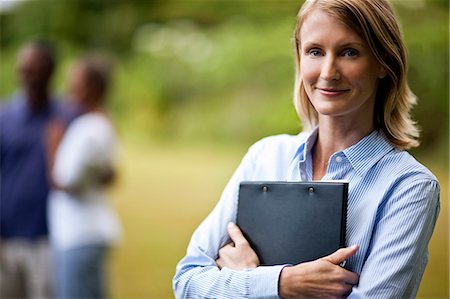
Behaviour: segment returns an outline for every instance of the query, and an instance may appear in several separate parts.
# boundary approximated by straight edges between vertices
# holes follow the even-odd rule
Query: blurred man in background
[[[0,298],[50,298],[50,263],[47,226],[47,200],[49,189],[45,144],[45,130],[51,119],[63,113],[63,109],[50,94],[50,82],[55,66],[55,55],[52,46],[48,43],[39,41],[26,44],[19,52],[17,63],[17,69],[22,89],[0,108],[0,233],[1,240],[0,247]]]

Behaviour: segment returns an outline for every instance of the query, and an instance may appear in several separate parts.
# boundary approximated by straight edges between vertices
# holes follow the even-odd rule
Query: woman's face
[[[80,64],[76,64],[70,71],[68,80],[69,82],[69,92],[70,98],[73,103],[77,105],[83,106],[87,104],[89,100],[89,92],[87,84],[86,73],[84,66]]]
[[[379,79],[385,75],[384,70],[373,55],[363,39],[339,20],[321,11],[317,10],[312,12],[306,17],[300,32],[300,72],[306,92],[312,104],[319,114],[319,121],[325,117],[344,117],[356,120],[358,126],[360,121],[373,123],[373,115],[376,92]]]

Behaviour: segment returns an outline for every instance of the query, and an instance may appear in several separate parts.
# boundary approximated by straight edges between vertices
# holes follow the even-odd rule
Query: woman
[[[311,0],[305,2],[299,13],[294,35],[296,60],[295,105],[305,131],[296,136],[281,135],[263,139],[251,147],[226,187],[218,204],[193,234],[186,256],[179,262],[173,282],[176,298],[308,298],[323,297],[338,298],[413,298],[417,291],[427,260],[427,248],[439,210],[439,186],[435,177],[405,150],[418,146],[418,131],[410,116],[410,111],[416,100],[406,83],[407,58],[398,23],[387,0]],[[256,255],[235,224],[238,190],[240,181],[270,181],[349,180],[349,191],[346,241],[348,246],[318,260],[297,265],[260,266]],[[345,268],[338,266],[347,259]]]
[[[105,111],[104,100],[108,86],[109,72],[105,63],[100,61],[98,57],[87,57],[76,62],[70,73],[69,82],[72,102],[80,108],[81,114],[69,126],[59,142],[56,134],[57,128],[53,127],[53,149],[59,143],[55,155],[50,159],[53,163],[52,177],[54,189],[51,193],[49,203],[49,219],[51,243],[55,253],[55,284],[56,298],[105,298],[105,268],[107,249],[118,239],[120,230],[118,220],[105,195],[105,189],[113,180],[116,137],[113,126]]]

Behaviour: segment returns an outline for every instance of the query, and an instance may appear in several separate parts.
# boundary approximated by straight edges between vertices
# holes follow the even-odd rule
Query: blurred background
[[[215,205],[227,181],[250,145],[264,136],[283,133],[296,134],[301,128],[292,103],[294,64],[291,40],[297,12],[303,1],[273,0],[251,1],[183,1],[179,0],[139,1],[74,0],[66,1],[2,1],[0,5],[0,96],[3,102],[17,90],[18,84],[15,74],[15,62],[18,49],[27,40],[39,38],[48,39],[57,46],[59,64],[53,82],[53,91],[63,97],[66,92],[67,69],[79,55],[92,50],[107,53],[115,60],[115,75],[109,98],[109,107],[121,139],[121,161],[119,181],[110,191],[124,228],[124,237],[120,246],[113,251],[109,270],[111,298],[172,298],[171,282],[176,264],[183,256],[193,230]],[[398,0],[393,2],[401,21],[410,57],[409,83],[420,101],[413,114],[422,128],[422,146],[411,153],[433,171],[441,182],[441,213],[431,242],[429,263],[419,291],[419,298],[449,298],[448,184],[449,148],[449,2],[445,0]]]

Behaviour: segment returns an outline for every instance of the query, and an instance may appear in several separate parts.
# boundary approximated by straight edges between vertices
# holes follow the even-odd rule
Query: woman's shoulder
[[[105,131],[109,131],[113,130],[112,124],[108,117],[100,113],[95,112],[91,112],[79,116],[75,118],[75,120],[71,123],[70,127],[78,130],[83,131],[87,129],[87,131],[92,133],[99,132],[103,134]]]
[[[74,121],[74,123],[93,123],[98,124],[109,123],[109,121],[107,117],[102,113],[96,112],[88,112],[77,117]]]
[[[424,165],[416,159],[413,155],[406,151],[394,149],[388,154],[380,161],[385,167],[389,167],[393,175],[400,179],[406,179],[409,181],[423,181],[438,182],[436,176]]]
[[[117,137],[113,126],[107,117],[99,113],[87,113],[76,117],[70,124],[64,136],[66,143],[84,145],[88,145],[91,147],[102,144],[114,144]]]
[[[306,141],[308,134],[304,132],[302,132],[296,135],[283,134],[268,136],[263,138],[254,143],[251,148],[261,149],[270,148],[291,147],[295,147],[300,145],[301,143]]]
[[[280,151],[284,153],[289,152],[296,152],[301,145],[306,142],[306,140],[309,135],[307,132],[302,132],[296,135],[283,134],[268,136],[263,138],[256,142],[250,147],[249,152],[258,153],[262,151],[280,152]]]

